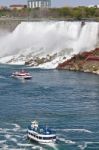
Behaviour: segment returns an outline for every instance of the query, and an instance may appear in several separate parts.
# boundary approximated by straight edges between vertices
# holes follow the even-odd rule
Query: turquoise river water
[[[99,150],[99,75],[92,74],[88,73],[77,72],[67,71],[49,70],[25,68],[27,70],[31,73],[33,77],[32,80],[25,81],[11,78],[10,76],[12,72],[19,70],[25,67],[21,66],[0,65],[0,150],[30,150],[34,149],[35,150]],[[31,121],[36,119],[42,124],[46,124],[54,129],[56,132],[58,140],[55,144],[38,144],[31,141],[27,139],[27,128]]]

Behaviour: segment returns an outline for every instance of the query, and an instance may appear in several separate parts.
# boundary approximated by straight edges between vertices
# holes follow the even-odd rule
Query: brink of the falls
[[[29,65],[38,67],[47,68],[53,68],[57,67],[57,65],[65,60],[70,58],[74,55],[85,51],[89,51],[95,49],[99,41],[99,23],[95,22],[85,22],[82,26],[82,22],[72,22],[60,21],[52,22],[54,21],[51,21],[47,22],[23,22],[17,26],[15,30],[12,32],[6,34],[2,36],[0,33],[0,62],[2,63],[17,64],[21,64],[26,62],[30,62]]]

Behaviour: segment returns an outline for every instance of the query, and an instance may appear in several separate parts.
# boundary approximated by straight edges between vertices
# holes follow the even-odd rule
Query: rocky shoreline
[[[88,72],[92,73],[99,74],[99,48],[96,48],[96,49],[89,52],[84,52],[80,54],[74,56],[70,59],[62,63],[57,66],[57,69],[62,70],[66,70],[79,71]]]

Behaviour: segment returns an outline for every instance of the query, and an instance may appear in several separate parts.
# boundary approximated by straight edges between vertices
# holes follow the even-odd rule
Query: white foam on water
[[[18,146],[23,147],[29,147],[33,146],[33,144],[21,143],[17,143]]]
[[[32,149],[35,150],[39,150],[37,149],[42,150],[47,150],[40,146],[32,146]]]
[[[0,133],[4,139],[5,140],[1,140],[0,143],[0,149],[5,150],[12,150],[10,149],[15,150],[26,150],[26,147],[31,147],[34,145],[32,144],[23,143],[19,143],[21,138],[21,140],[25,140],[26,136],[26,129],[21,129],[21,126],[17,124],[11,123],[13,124],[7,123],[6,122],[6,126],[8,126],[8,128],[0,128]],[[15,148],[10,148],[10,146],[9,142],[13,142],[18,145],[17,146],[17,147],[21,147],[20,148],[16,148],[16,147],[15,145]]]
[[[92,131],[85,129],[60,129],[61,131],[70,132],[70,131],[79,132],[92,133],[94,133]]]
[[[28,129],[21,128],[21,132],[26,132],[27,130]]]
[[[0,140],[0,144],[2,144],[6,142],[6,140]]]
[[[58,150],[57,145],[56,143],[44,143],[47,145],[50,147],[51,147],[55,150]]]
[[[14,133],[14,137],[19,138],[22,136],[20,135],[15,135]]]
[[[76,142],[75,141],[67,140],[64,138],[58,138],[58,140],[67,144],[76,144]]]
[[[1,79],[5,79],[7,78],[1,75],[0,76]]]
[[[3,144],[2,146],[2,150],[8,150],[9,149],[8,146],[9,145]]]
[[[9,149],[4,149],[7,150],[28,150],[25,148],[7,148]]]
[[[77,146],[81,149],[79,150],[85,150],[83,149],[87,148],[87,143],[84,143],[82,146],[81,144]]]
[[[66,141],[65,138],[58,138],[59,141],[65,142]]]
[[[12,134],[14,131],[13,129],[9,129],[9,128],[2,128],[2,130],[0,130],[0,133],[2,133],[2,134],[11,133]],[[16,131],[16,130],[15,131]]]
[[[16,131],[17,131],[21,129],[21,127],[17,124],[11,124],[16,127],[11,130]]]
[[[10,138],[10,141],[12,141],[16,143],[17,143],[17,139],[15,138]]]
[[[69,140],[65,140],[65,143],[70,144],[76,144],[76,142]]]
[[[6,123],[6,125],[11,127],[13,128],[0,128],[1,131],[6,131],[4,132],[11,131],[15,131],[15,132],[21,129],[20,125],[14,123],[10,124],[11,123]],[[13,126],[15,127],[12,127]]]
[[[7,134],[5,135],[6,139],[10,139],[12,136],[13,135]]]
[[[0,131],[0,133],[5,134],[11,130],[7,128],[1,128]]]
[[[79,150],[83,150],[87,148],[89,146],[87,145],[95,144],[99,144],[99,142],[84,142],[83,144],[79,144],[78,147],[81,149]]]

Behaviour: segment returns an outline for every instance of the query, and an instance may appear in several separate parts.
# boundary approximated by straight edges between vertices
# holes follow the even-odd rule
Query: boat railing
[[[48,128],[45,126],[46,127],[42,126],[38,126],[38,128],[34,128],[30,125],[29,127],[28,125],[28,129],[34,131],[34,132],[38,132],[39,134],[50,135],[52,134],[56,134],[56,132],[50,128]]]

